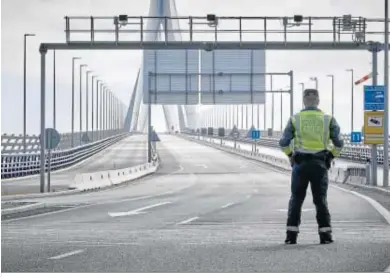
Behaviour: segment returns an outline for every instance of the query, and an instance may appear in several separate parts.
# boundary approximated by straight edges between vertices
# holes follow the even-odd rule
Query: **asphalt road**
[[[370,204],[357,196],[333,187],[329,189],[329,204],[332,215],[335,243],[328,245],[319,245],[314,211],[310,190],[304,206],[299,244],[295,246],[284,246],[286,212],[289,195],[289,176],[240,157],[168,135],[161,135],[157,146],[162,163],[158,173],[127,185],[104,191],[49,198],[33,199],[54,206],[67,206],[68,209],[50,214],[2,221],[2,272],[382,272],[390,265],[390,226]]]
[[[77,173],[88,173],[107,170],[121,169],[140,164],[146,163],[147,157],[147,144],[145,135],[132,135],[118,142],[88,159],[78,164],[66,169],[57,171],[51,173],[51,189],[55,191],[67,190],[68,186]],[[38,174],[37,176],[25,177],[19,179],[1,180],[1,189],[2,195],[27,194],[40,192],[40,178]],[[47,184],[47,174],[46,176],[46,186]]]

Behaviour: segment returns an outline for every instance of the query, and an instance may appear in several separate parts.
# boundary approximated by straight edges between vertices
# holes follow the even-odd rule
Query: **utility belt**
[[[302,153],[298,152],[294,153],[293,157],[295,163],[300,164],[303,162],[310,161],[317,161],[326,162],[329,156],[329,151],[324,150],[317,153],[312,154],[310,153]]]

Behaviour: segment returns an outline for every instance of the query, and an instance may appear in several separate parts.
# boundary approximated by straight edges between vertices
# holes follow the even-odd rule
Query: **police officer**
[[[332,243],[332,236],[331,219],[327,203],[328,175],[328,171],[334,158],[340,155],[343,145],[343,141],[340,137],[340,128],[333,116],[327,115],[318,108],[319,100],[319,92],[315,89],[306,89],[303,94],[304,109],[290,118],[285,129],[282,137],[279,142],[280,147],[289,158],[292,166],[291,194],[288,211],[286,244],[296,244],[301,217],[301,211],[309,182],[310,182],[313,199],[316,209],[316,217],[318,225],[318,230],[321,244]],[[329,138],[333,143],[333,147],[329,148]]]

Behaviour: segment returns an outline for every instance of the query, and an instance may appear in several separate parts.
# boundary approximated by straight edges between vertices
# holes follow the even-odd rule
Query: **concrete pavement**
[[[147,144],[145,135],[132,135],[122,140],[102,151],[90,158],[78,164],[66,169],[57,171],[51,173],[51,189],[57,191],[64,190],[68,190],[68,186],[77,173],[88,173],[107,170],[121,169],[145,163],[147,158]],[[1,185],[2,195],[26,194],[31,193],[40,193],[40,176],[33,176],[31,177],[25,177],[18,179],[2,180]],[[46,176],[46,186],[47,184],[47,174]]]
[[[329,201],[336,242],[330,245],[319,245],[314,211],[310,190],[303,208],[303,216],[298,246],[284,246],[286,212],[289,195],[289,176],[272,170],[254,162],[211,148],[168,135],[160,135],[161,141],[157,146],[162,164],[158,174],[111,190],[51,198],[33,199],[54,206],[68,208],[49,214],[2,221],[2,272],[365,272],[382,272],[390,263],[390,226],[378,212],[366,201],[352,194],[332,188],[329,189]]]

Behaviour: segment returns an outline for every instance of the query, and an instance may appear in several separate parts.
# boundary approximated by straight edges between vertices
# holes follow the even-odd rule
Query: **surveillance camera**
[[[301,23],[303,20],[303,16],[301,15],[294,15],[293,19],[294,17],[294,22],[299,23]]]
[[[128,22],[128,16],[126,15],[119,15],[118,20],[121,25],[126,25]]]
[[[207,18],[208,24],[210,27],[216,27],[214,26],[218,25],[218,20],[215,14],[207,14]]]

